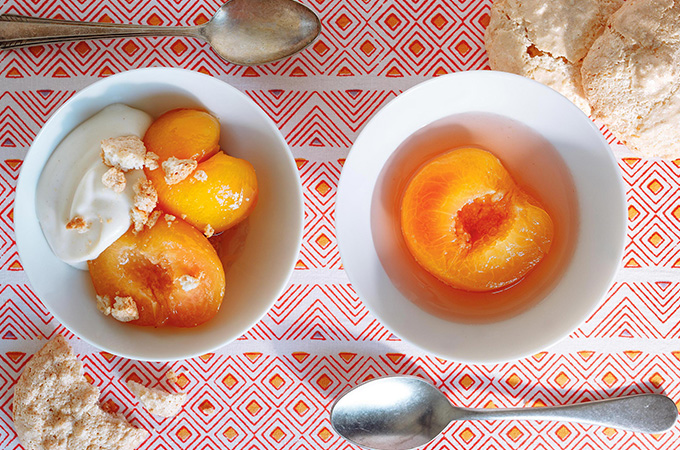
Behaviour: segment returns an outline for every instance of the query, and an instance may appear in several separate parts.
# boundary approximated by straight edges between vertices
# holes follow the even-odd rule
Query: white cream
[[[43,233],[56,256],[65,262],[81,269],[86,269],[86,261],[96,258],[99,254],[127,231],[131,224],[130,213],[134,197],[133,186],[143,173],[140,169],[126,173],[127,184],[125,189],[120,195],[102,184],[101,177],[107,169],[100,157],[101,141],[108,138],[131,135],[142,137],[153,120],[149,114],[122,104],[115,104],[107,107],[79,125],[62,140],[46,163],[39,180],[36,196],[36,211]],[[91,227],[84,233],[66,229],[66,224],[76,215],[82,216]]]

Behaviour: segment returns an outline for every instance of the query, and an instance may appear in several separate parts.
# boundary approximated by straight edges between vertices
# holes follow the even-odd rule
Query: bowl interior
[[[410,135],[391,155],[382,169],[375,186],[371,207],[371,224],[374,244],[382,266],[395,286],[409,299],[431,313],[457,322],[478,323],[498,321],[518,314],[540,301],[559,279],[570,259],[578,229],[578,207],[572,178],[557,150],[546,140],[521,123],[499,115],[486,113],[461,113],[438,120]],[[512,176],[514,183],[535,200],[549,213],[553,223],[553,238],[550,250],[537,267],[529,272],[521,282],[496,292],[470,292],[450,287],[432,275],[417,263],[409,251],[401,231],[401,197],[410,180],[423,164],[453,149],[467,147],[484,149],[493,153]]]
[[[15,222],[18,248],[24,267],[35,293],[59,321],[81,338],[106,351],[130,358],[146,360],[170,360],[186,358],[213,350],[237,338],[262,317],[284,289],[296,261],[302,234],[302,196],[296,165],[287,145],[274,124],[248,97],[220,80],[188,70],[154,68],[126,72],[98,82],[78,93],[50,118],[36,138],[24,162],[17,187],[15,206]],[[226,298],[217,316],[207,323],[192,329],[168,328],[153,329],[126,325],[101,315],[96,309],[92,284],[88,273],[65,264],[53,255],[40,229],[35,210],[35,197],[37,182],[43,167],[56,146],[73,128],[111,103],[123,103],[147,112],[155,117],[168,110],[181,107],[200,107],[212,112],[221,122],[221,147],[230,155],[246,159],[252,163],[257,172],[259,193],[258,205],[249,218],[249,233],[242,253],[226,274]]]
[[[339,184],[336,223],[339,245],[344,267],[359,296],[380,320],[397,335],[438,356],[474,363],[489,363],[512,360],[537,352],[564,337],[584,321],[606,293],[621,261],[625,231],[625,196],[616,161],[599,131],[581,111],[558,93],[526,78],[498,72],[480,71],[451,74],[425,82],[404,93],[383,108],[365,127],[356,141],[345,163]],[[380,245],[371,229],[372,198],[365,193],[374,193],[379,184],[381,171],[400,146],[418,131],[445,118],[466,113],[493,114],[515,120],[535,131],[555,148],[571,177],[578,219],[569,258],[551,288],[536,291],[541,297],[525,310],[502,320],[480,323],[450,321],[419,308],[390,279],[376,249]]]

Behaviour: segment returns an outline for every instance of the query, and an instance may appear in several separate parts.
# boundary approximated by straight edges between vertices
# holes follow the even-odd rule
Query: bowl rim
[[[30,167],[40,162],[33,162],[41,156],[33,148],[39,143],[54,121],[72,107],[73,103],[89,96],[91,92],[109,85],[136,79],[140,75],[148,77],[156,76],[161,77],[171,73],[175,76],[206,82],[221,84],[243,100],[253,105],[253,110],[259,117],[263,124],[284,150],[288,168],[295,176],[295,190],[294,195],[298,211],[294,247],[285,263],[287,268],[276,293],[254,319],[248,322],[237,335],[231,336],[224,340],[202,348],[168,357],[156,358],[131,352],[123,352],[81,334],[70,327],[59,313],[41,299],[46,294],[37,292],[32,279],[38,275],[24,265],[24,271],[31,289],[41,303],[58,322],[74,335],[96,348],[129,359],[153,362],[166,362],[193,358],[209,352],[213,352],[233,342],[249,330],[264,317],[283,293],[290,282],[301,247],[304,230],[304,201],[301,182],[296,162],[284,137],[274,122],[257,103],[234,86],[218,78],[189,69],[162,67],[150,67],[124,71],[98,80],[79,90],[70,98],[55,110],[37,133],[25,155],[17,181],[14,203],[27,202],[35,208],[35,199],[29,196],[30,186],[37,183],[45,164],[40,167],[36,179],[29,178],[24,167]],[[15,214],[13,222],[15,229],[15,240],[20,261],[31,244],[31,236],[23,225],[31,220],[25,214]],[[55,142],[47,156],[46,163],[60,142]],[[74,128],[66,131],[65,136]],[[108,104],[118,103],[113,101]]]
[[[400,94],[385,105],[365,124],[346,158],[338,185],[336,208],[336,232],[339,251],[345,272],[357,295],[372,315],[403,340],[422,350],[443,358],[471,364],[495,364],[517,360],[537,353],[562,340],[585,321],[596,309],[613,283],[620,267],[625,248],[626,230],[626,206],[625,187],[617,161],[609,145],[593,122],[577,107],[561,94],[546,86],[533,80],[510,73],[486,70],[477,70],[452,73],[427,80],[414,86]],[[455,84],[469,86],[476,81],[480,83],[497,83],[510,86],[522,85],[563,104],[566,111],[585,122],[598,145],[594,152],[603,152],[608,168],[617,175],[611,188],[616,191],[614,208],[618,210],[615,219],[609,220],[615,225],[611,233],[611,242],[616,242],[616,248],[608,258],[611,263],[605,267],[597,267],[603,274],[603,283],[595,289],[597,293],[588,306],[582,308],[577,320],[572,320],[568,326],[559,325],[560,331],[536,344],[508,350],[501,356],[482,357],[465,352],[443,350],[442,343],[425,342],[405,327],[392,317],[385,317],[378,312],[381,300],[376,297],[377,287],[367,285],[366,280],[370,271],[383,281],[387,278],[389,285],[393,287],[377,257],[370,229],[370,218],[363,217],[350,219],[350,211],[370,212],[370,203],[378,174],[366,166],[366,159],[358,155],[368,138],[378,132],[378,126],[389,117],[394,117],[397,110],[403,114],[411,114],[404,108],[418,103],[420,96],[433,90],[449,88]],[[394,138],[389,150],[371,147],[372,153],[380,153],[385,159],[392,154],[403,140],[431,122],[461,112],[455,111],[440,116],[422,125],[397,132],[401,136],[406,134],[403,139]],[[365,198],[358,205],[355,198],[350,198],[352,186],[362,182]],[[489,324],[472,325],[448,322],[459,328],[489,326],[514,320],[510,318]],[[367,268],[365,263],[362,271],[356,266],[359,258],[370,260],[378,266]],[[359,235],[363,250],[359,256],[350,242]],[[445,321],[417,307],[411,303],[421,313],[439,321]],[[359,220],[364,224],[368,221],[369,229],[361,228],[356,224]],[[543,301],[527,309],[532,311]],[[394,289],[387,294],[395,295]],[[417,321],[411,316],[410,322]],[[366,231],[370,236],[362,236]],[[579,230],[577,240],[581,239]],[[381,152],[387,152],[386,158]]]

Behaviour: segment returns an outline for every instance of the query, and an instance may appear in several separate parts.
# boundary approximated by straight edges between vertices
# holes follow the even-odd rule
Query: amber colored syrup
[[[248,217],[246,219],[229,229],[221,233],[211,237],[209,240],[215,249],[223,265],[225,274],[238,258],[242,254],[250,228]]]
[[[488,113],[464,113],[441,119],[416,132],[403,142],[390,158],[380,174],[373,195],[371,209],[371,228],[379,259],[388,276],[403,295],[424,310],[451,321],[467,323],[480,323],[504,320],[525,310],[543,299],[552,289],[571,258],[578,229],[578,208],[572,178],[558,153],[546,139],[528,127],[512,119]],[[464,147],[474,147],[486,150],[497,156],[519,187],[539,202],[552,218],[554,225],[554,238],[548,254],[522,279],[513,285],[502,290],[486,292],[471,292],[450,287],[433,276],[419,265],[408,250],[401,233],[400,212],[402,195],[410,179],[426,162],[447,151]]]

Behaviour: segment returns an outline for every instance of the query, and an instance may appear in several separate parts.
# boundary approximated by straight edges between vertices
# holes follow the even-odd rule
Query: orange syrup
[[[573,181],[565,164],[554,147],[538,133],[517,121],[501,116],[488,113],[464,113],[441,119],[419,130],[404,141],[392,155],[378,177],[371,204],[371,228],[376,250],[383,268],[397,289],[407,298],[425,311],[451,321],[466,323],[485,323],[504,320],[522,312],[539,302],[550,292],[570,261],[578,231],[578,208]],[[489,151],[498,158],[520,188],[539,202],[550,216],[554,225],[553,242],[547,255],[524,277],[513,285],[497,291],[473,292],[454,288],[437,279],[418,264],[410,253],[402,236],[400,217],[402,195],[412,176],[428,161],[448,151],[463,147],[474,147]]]

